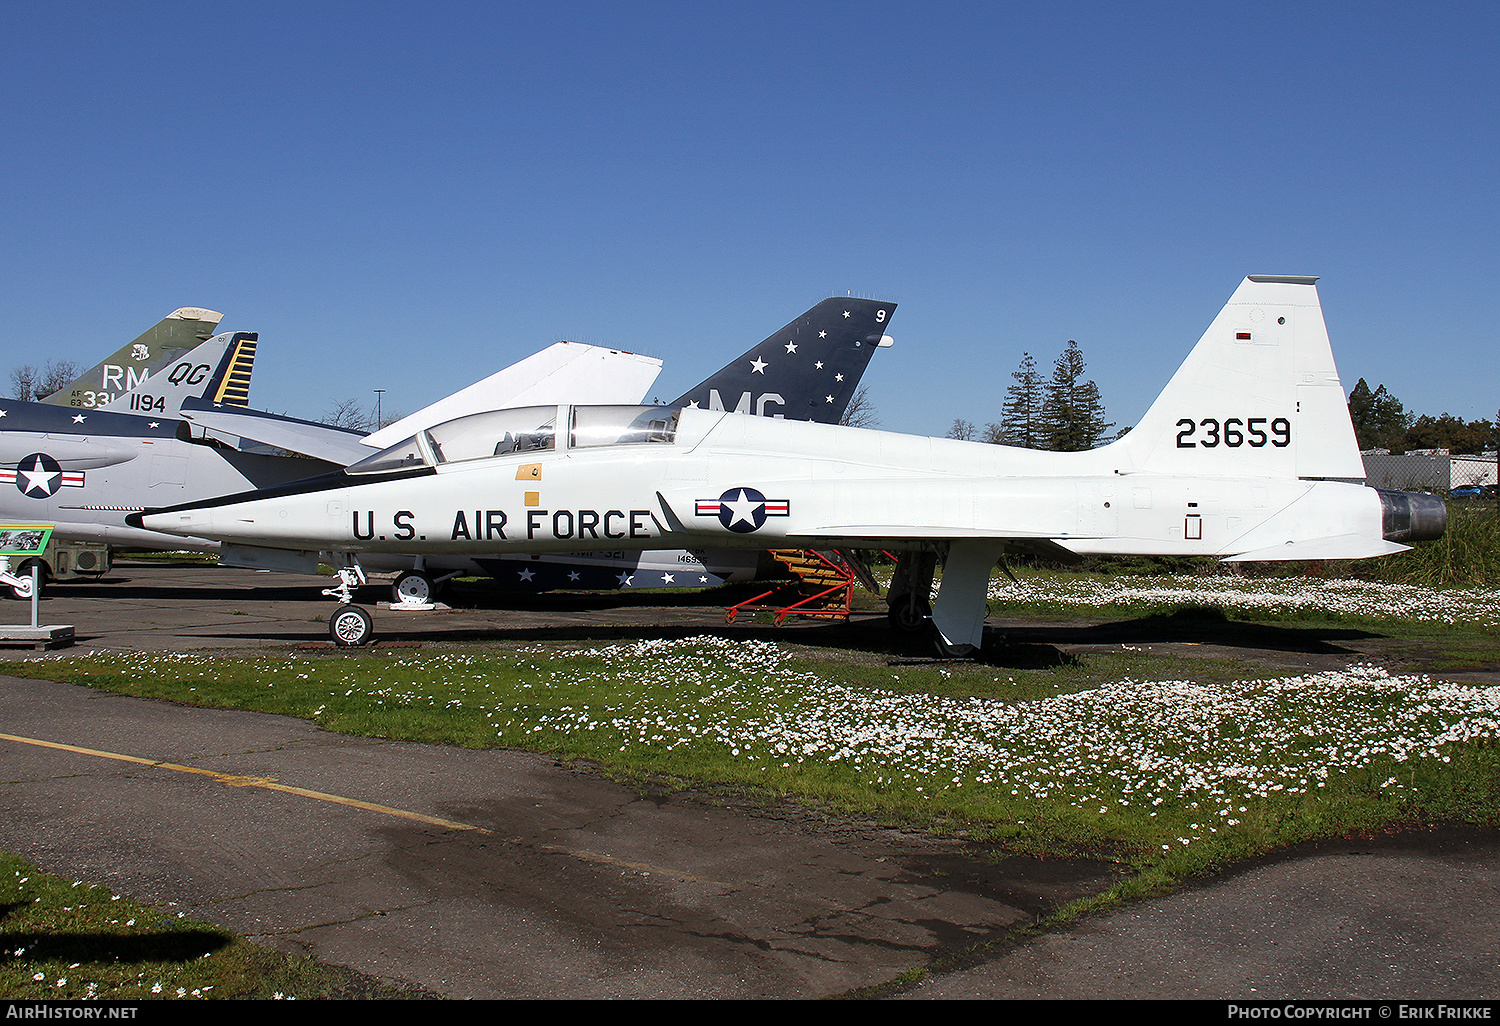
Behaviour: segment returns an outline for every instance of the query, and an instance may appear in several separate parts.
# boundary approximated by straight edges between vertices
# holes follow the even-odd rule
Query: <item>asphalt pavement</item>
[[[225,925],[258,942],[454,998],[817,998],[875,988],[913,969],[936,969],[900,998],[1194,998],[1218,1000],[1434,999],[1488,1000],[1500,993],[1500,836],[1494,831],[1454,829],[1320,843],[1011,945],[1002,939],[1058,905],[1109,886],[1119,870],[1103,862],[1002,858],[985,846],[843,820],[794,805],[703,792],[637,793],[585,769],[527,753],[463,749],[344,737],[287,717],[189,708],[30,679],[0,677],[0,846],[58,875],[100,881],[131,897]],[[43,602],[43,621],[75,624],[80,651],[285,651],[326,641],[327,579],[142,564],[121,566],[109,582],[57,585]],[[773,627],[724,624],[722,607],[692,597],[572,597],[426,614],[376,610],[376,629],[389,643],[433,648],[551,636],[643,636],[713,631],[765,634]],[[849,644],[873,623],[784,629],[788,639]],[[21,602],[4,603],[0,616],[28,612]]]

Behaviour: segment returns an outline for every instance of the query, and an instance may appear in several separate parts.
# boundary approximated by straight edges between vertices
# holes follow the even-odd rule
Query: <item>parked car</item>
[[[1479,498],[1482,494],[1482,489],[1477,485],[1469,484],[1471,485],[1464,485],[1451,489],[1448,493],[1448,498],[1454,500],[1463,500]]]

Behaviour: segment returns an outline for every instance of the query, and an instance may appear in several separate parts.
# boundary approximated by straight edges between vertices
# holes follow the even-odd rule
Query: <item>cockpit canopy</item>
[[[556,426],[560,410],[568,413],[567,448],[576,449],[629,444],[673,443],[681,407],[643,406],[537,406],[498,410],[469,415],[434,426],[346,468],[348,474],[379,474],[469,460],[556,450]]]

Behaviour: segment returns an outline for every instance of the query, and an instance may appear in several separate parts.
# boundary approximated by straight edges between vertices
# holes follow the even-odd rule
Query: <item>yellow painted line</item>
[[[205,776],[225,785],[235,787],[257,787],[393,816],[449,829],[473,831],[488,836],[491,831],[471,825],[350,798],[282,784],[271,778],[250,777],[221,773],[216,771],[49,741],[0,733],[0,739],[47,748],[140,765]]]
[[[222,773],[217,771],[44,740],[0,733],[0,739],[14,742],[150,767],[204,776],[230,787],[257,787],[393,816],[449,829],[470,831],[492,837],[492,830],[369,802],[282,784],[272,778],[253,777]],[[516,837],[511,843],[541,852],[562,855],[588,862],[659,875],[687,882],[708,884],[730,890],[738,888],[683,872],[651,864],[624,860],[602,853],[547,844],[531,844]]]

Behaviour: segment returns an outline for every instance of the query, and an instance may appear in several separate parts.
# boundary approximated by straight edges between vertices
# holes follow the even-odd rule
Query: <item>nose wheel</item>
[[[339,605],[329,620],[329,631],[334,644],[340,647],[358,647],[367,644],[373,636],[373,622],[369,614],[363,608],[350,604]]]

